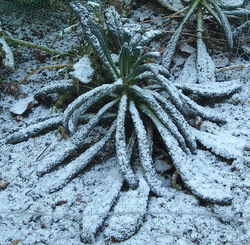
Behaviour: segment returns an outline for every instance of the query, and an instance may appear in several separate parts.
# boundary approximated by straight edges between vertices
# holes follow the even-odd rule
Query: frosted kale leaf
[[[1,24],[1,20],[0,22],[0,59],[2,59],[4,66],[8,67],[9,69],[14,70],[15,68],[14,57],[12,51],[9,46],[5,39],[6,34],[2,29]]]
[[[95,237],[103,224],[116,200],[119,196],[122,188],[123,180],[118,167],[114,159],[106,162],[100,166],[97,166],[85,173],[83,177],[84,181],[84,192],[88,198],[84,199],[86,205],[83,211],[81,240],[86,243],[91,244],[95,244]]]
[[[208,53],[205,44],[203,40],[203,34],[204,28],[203,23],[202,10],[198,8],[197,15],[197,41],[196,39],[197,47],[196,52],[188,57],[185,63],[180,75],[175,82],[176,87],[183,90],[184,92],[191,93],[201,96],[206,97],[217,98],[230,95],[236,91],[240,88],[240,81],[236,79],[236,80],[221,82],[216,82],[215,71],[215,65],[212,59]],[[189,78],[187,81],[187,77]]]
[[[197,47],[196,51],[188,57],[181,72],[180,76],[176,79],[175,84],[178,88],[183,90],[184,92],[191,93],[201,96],[205,97],[218,98],[232,94],[240,88],[240,81],[237,79],[230,81],[216,82],[215,71],[215,65],[212,59],[208,53],[202,36],[203,28],[202,13],[198,10],[197,19],[197,29],[200,31],[197,31]],[[189,78],[187,81],[187,77]]]
[[[109,241],[123,241],[129,238],[136,233],[137,230],[142,226],[143,222],[143,218],[147,211],[148,198],[150,190],[145,180],[141,171],[138,171],[137,175],[139,182],[138,188],[135,190],[126,191],[121,193],[116,203],[113,214],[111,214],[107,221],[108,225],[104,232],[105,239]],[[122,219],[125,222],[121,222]]]
[[[177,12],[178,11],[184,8],[182,1],[183,2],[182,0],[158,0],[159,3],[163,6],[168,8],[169,10]]]
[[[168,8],[169,10],[174,11],[178,11],[183,10],[185,5],[188,3],[192,2],[192,0],[158,0],[159,3],[163,6]],[[247,2],[244,0],[238,0],[240,1],[232,0],[216,0],[217,4],[223,9],[229,9],[227,10],[235,9],[239,8],[244,7],[244,2]]]
[[[236,28],[235,29],[233,33],[234,38],[235,40],[243,51],[243,53],[249,56],[250,54],[250,46],[247,40],[248,40],[249,34],[250,25],[250,21],[246,21],[240,26]],[[249,15],[250,13],[250,8],[249,10]]]
[[[241,7],[243,7],[245,0],[236,0],[238,1],[232,0],[219,0],[218,3],[222,8],[229,9],[233,9]]]

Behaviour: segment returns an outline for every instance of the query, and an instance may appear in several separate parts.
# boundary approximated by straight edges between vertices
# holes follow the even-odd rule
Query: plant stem
[[[38,67],[34,69],[27,75],[25,77],[20,83],[22,84],[23,83],[32,75],[37,71],[39,70],[46,69],[58,69],[67,67],[71,67],[74,65],[70,64],[65,64],[67,65],[52,65],[48,66]]]
[[[250,65],[248,64],[240,64],[242,65],[230,66],[226,67],[217,69],[216,68],[215,73],[218,73],[232,70],[237,69],[239,69],[250,68]]]
[[[31,42],[24,41],[19,39],[12,39],[6,36],[3,36],[5,40],[8,44],[13,46],[15,45],[19,45],[27,47],[39,49],[56,55],[60,55],[61,53],[53,49],[51,49],[47,47],[40,45],[35,44]]]

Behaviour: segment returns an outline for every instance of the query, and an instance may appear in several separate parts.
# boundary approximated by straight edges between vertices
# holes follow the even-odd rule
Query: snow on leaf
[[[87,172],[85,172],[82,178],[84,186],[84,197],[82,201],[86,205],[83,207],[82,220],[82,231],[81,238],[83,242],[93,244],[98,230],[102,225],[105,219],[108,215],[111,208],[119,195],[123,182],[123,178],[120,172],[119,168],[115,159],[111,157],[108,161],[94,167]]]
[[[153,39],[162,35],[161,31],[157,30],[152,30],[145,32],[141,37],[141,39],[138,44],[138,46],[140,46],[144,47],[148,45]]]
[[[81,82],[85,84],[91,82],[92,80],[92,76],[94,72],[94,70],[91,66],[91,62],[87,55],[86,55],[82,57],[77,63],[73,65],[74,71],[69,73],[73,76],[73,77],[77,79]]]
[[[91,118],[88,123],[83,126],[78,132],[78,133],[73,135],[68,141],[57,142],[57,144],[50,148],[52,148],[52,149],[46,157],[40,161],[38,165],[37,170],[39,176],[43,175],[48,172],[55,167],[62,163],[72,152],[78,148],[82,147],[83,144],[86,138],[90,132],[100,121],[102,117],[116,102],[112,101],[100,109],[96,115]],[[56,154],[54,153],[57,152]]]
[[[208,53],[206,49],[206,47],[202,39],[198,37],[197,42],[197,65],[198,79],[198,83],[215,82],[215,77],[214,73],[215,67],[214,63],[212,59]]]
[[[62,120],[62,115],[60,114],[56,114],[49,117],[41,118],[34,120],[26,127],[23,127],[19,128],[15,131],[9,134],[6,139],[6,142],[12,144],[18,143],[37,135],[42,132],[48,130],[50,130],[57,127],[57,126],[61,124]]]
[[[125,179],[128,183],[131,188],[135,188],[137,186],[138,182],[136,177],[135,176],[131,167],[127,150],[125,134],[125,121],[127,106],[127,95],[123,95],[120,101],[119,109],[117,118],[116,137],[116,153],[118,160],[119,165]]]
[[[178,11],[184,8],[184,7],[181,0],[157,0],[161,5],[168,8],[169,10],[177,12]]]
[[[63,125],[70,131],[68,132],[74,133],[76,129],[77,124],[81,117],[89,107],[93,105],[94,103],[99,101],[105,96],[112,93],[115,89],[114,85],[113,88],[107,90],[103,90],[96,94],[87,98],[85,103],[80,106],[79,108],[75,109],[69,119],[68,124],[66,123]]]
[[[235,92],[240,89],[241,85],[240,81],[237,79],[234,80],[222,82],[207,82],[202,84],[176,83],[175,82],[176,87],[183,90],[183,91],[199,95],[200,96],[215,98],[216,97],[221,97],[229,95]]]
[[[57,142],[56,143],[51,145],[48,152],[47,152],[45,157],[38,161],[37,160],[36,172],[37,170],[37,175],[40,177],[45,174],[49,172],[55,167],[62,163],[73,151],[77,148],[75,144],[73,144],[71,139],[67,141]]]
[[[187,145],[191,150],[191,152],[195,153],[197,147],[195,138],[192,133],[190,125],[187,122],[183,116],[172,103],[171,103],[164,97],[158,93],[156,93],[152,91],[153,96],[154,94],[155,99],[159,101],[163,106],[167,113],[170,114],[171,117],[174,122],[184,137],[186,141]]]
[[[219,0],[218,3],[220,6],[226,9],[232,9],[243,6],[244,2],[244,0]]]
[[[183,103],[181,99],[181,95],[177,88],[164,76],[159,74],[156,79],[157,79],[158,82],[164,89],[168,94],[171,99],[177,108],[179,109],[183,107]]]
[[[60,189],[66,185],[90,163],[93,159],[100,151],[109,140],[114,132],[116,123],[113,123],[108,132],[102,139],[89,148],[87,150],[74,160],[69,163],[64,167],[47,175],[46,176],[47,179],[49,175],[51,180],[48,187],[49,193],[55,192],[56,191]]]
[[[184,153],[178,145],[176,140],[164,126],[158,121],[154,120],[154,122],[163,140],[177,170],[183,181],[188,188],[196,195],[202,199],[212,202],[219,203],[230,203],[232,198],[230,189],[231,179],[228,173],[220,169],[216,169],[215,164],[210,164],[218,162],[217,158],[207,151],[198,150],[196,155],[188,154]],[[154,119],[153,117],[150,118]]]
[[[166,49],[162,57],[162,64],[168,69],[170,68],[171,62],[174,54],[180,37],[184,26],[185,24],[192,15],[197,6],[200,2],[201,1],[193,1],[192,5],[190,5],[190,6],[182,21],[179,26],[174,33],[169,41]]]
[[[137,173],[139,181],[139,187],[135,190],[129,190],[121,193],[117,202],[116,203],[113,214],[112,212],[108,221],[108,226],[104,232],[105,237],[107,240],[118,241],[123,241],[128,239],[135,234],[135,232],[139,229],[143,222],[143,218],[145,214],[147,209],[148,197],[150,190],[140,170],[139,173]]]
[[[196,195],[202,199],[214,203],[223,204],[227,204],[231,203],[232,198],[232,194],[230,189],[232,182],[232,177],[230,173],[221,168],[214,166],[219,161],[213,154],[208,151],[198,150],[197,155],[193,156],[192,158],[188,157],[181,159],[175,159],[175,165],[182,179],[189,189]],[[221,164],[227,164],[222,162],[221,162]]]
[[[233,37],[230,25],[228,20],[226,16],[221,9],[217,3],[217,1],[213,0],[207,0],[213,7],[218,15],[219,19],[220,17],[221,25],[226,35],[226,38],[230,49],[234,48],[233,47]]]
[[[4,53],[4,57],[3,61],[4,65],[12,70],[15,70],[15,66],[13,53],[12,52],[10,48],[4,39],[5,38],[0,37],[0,51],[1,49]],[[1,31],[1,27],[0,29]]]
[[[229,81],[221,82],[216,82],[214,72],[214,64],[206,50],[203,56],[197,54],[196,58],[194,53],[188,57],[181,72],[179,76],[174,83],[177,88],[182,90],[185,92],[191,93],[206,97],[221,97],[229,95],[237,91],[241,86],[239,79]],[[208,63],[212,65],[208,68],[209,64]]]
[[[135,85],[131,88],[137,93],[144,99],[149,106],[153,110],[156,115],[162,122],[170,131],[174,136],[177,140],[180,146],[184,149],[186,149],[186,145],[185,140],[178,130],[177,126],[175,125],[169,116],[163,109],[161,106],[154,97],[154,96],[151,95],[150,91],[144,90]]]
[[[189,112],[187,114],[191,115],[202,116],[200,117],[216,122],[226,123],[226,119],[220,114],[215,112],[214,109],[207,107],[205,108],[197,104],[188,97],[183,94],[181,94],[181,99],[182,99],[185,110],[185,111]]]
[[[117,71],[110,54],[107,41],[102,29],[101,28],[97,23],[93,21],[90,14],[86,8],[81,5],[81,3],[71,1],[70,6],[73,11],[77,16],[79,20],[85,36],[87,40],[94,50],[102,62],[106,69],[110,74],[114,80],[118,79],[117,78]]]
[[[105,13],[107,27],[110,34],[111,34],[114,41],[114,44],[118,46],[119,50],[121,48],[123,40],[124,35],[124,31],[121,20],[120,15],[116,12],[114,7],[112,6],[108,8]]]
[[[63,123],[66,129],[69,130],[69,121],[71,118],[73,113],[78,113],[77,109],[80,109],[79,113],[82,113],[91,106],[94,102],[98,101],[101,97],[105,96],[108,94],[110,94],[115,91],[120,84],[118,80],[116,83],[110,84],[104,84],[83,94],[73,101],[67,108],[64,112],[64,118]],[[72,119],[77,119],[77,117],[76,117]],[[83,106],[83,107],[80,106],[84,105]]]
[[[196,83],[198,79],[198,76],[196,66],[196,58],[195,54],[191,54],[186,60],[183,69],[182,69],[180,74],[177,79],[176,79],[174,83],[177,84],[184,84],[184,86],[188,84],[192,84],[192,85]]]
[[[167,198],[171,198],[172,194],[171,190],[168,190],[162,183],[158,177],[156,172],[153,166],[153,160],[150,152],[150,148],[148,140],[146,131],[137,109],[134,103],[135,102],[130,101],[129,108],[132,118],[136,132],[138,143],[139,154],[140,156],[140,161],[142,165],[144,171],[145,177],[150,188],[153,192],[160,196],[163,196]]]
[[[54,81],[53,84],[46,86],[45,87],[38,90],[34,96],[35,99],[37,100],[41,97],[47,96],[49,94],[58,93],[62,93],[71,90],[75,88],[76,89],[72,81],[72,80],[68,79],[70,80],[66,80]]]
[[[246,143],[244,140],[237,138],[233,136],[224,134],[219,132],[215,134],[199,131],[194,129],[194,133],[197,139],[202,145],[216,154],[223,157],[227,159],[231,159],[242,158],[243,156],[243,150]]]
[[[87,1],[87,4],[92,6],[93,7],[99,7],[100,5],[101,4],[91,1]]]
[[[245,34],[244,34],[245,32],[247,36],[248,32],[249,34],[250,22],[249,20],[243,23],[238,27],[234,29],[233,34],[234,40],[236,40],[239,45],[240,45],[244,52],[248,55],[250,55],[250,48],[246,40],[245,42],[243,38]],[[250,4],[249,6],[248,15],[250,15]],[[248,14],[246,13],[241,15],[245,16]]]

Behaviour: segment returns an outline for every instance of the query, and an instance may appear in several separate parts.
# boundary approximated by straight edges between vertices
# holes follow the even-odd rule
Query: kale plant
[[[127,200],[138,199],[137,208],[143,208],[143,212],[134,216],[131,220],[127,219],[123,221],[114,216],[109,220],[109,225],[105,232],[105,237],[119,241],[127,239],[133,235],[142,223],[147,206],[149,191],[157,195],[168,199],[174,196],[175,190],[162,183],[156,170],[155,163],[156,150],[159,146],[164,148],[165,156],[170,157],[178,174],[186,187],[198,197],[206,201],[222,204],[229,204],[232,198],[227,173],[215,171],[214,164],[221,163],[217,156],[231,160],[241,157],[243,144],[235,145],[235,138],[228,136],[226,142],[219,136],[211,132],[198,131],[190,122],[195,118],[201,118],[216,123],[226,123],[225,118],[210,107],[203,107],[188,97],[190,93],[202,98],[210,98],[215,99],[230,95],[240,88],[239,80],[220,82],[216,82],[211,68],[213,64],[206,50],[201,35],[197,40],[200,49],[197,61],[201,69],[196,73],[195,60],[193,56],[188,58],[181,74],[174,83],[169,80],[169,71],[162,65],[157,64],[156,60],[161,58],[159,52],[148,52],[148,45],[152,39],[161,35],[161,31],[152,31],[146,32],[139,26],[124,23],[112,6],[105,11],[105,21],[100,24],[95,22],[90,12],[78,2],[71,1],[70,6],[72,10],[77,16],[83,30],[85,39],[98,58],[101,65],[101,76],[105,78],[104,84],[93,81],[97,76],[93,76],[94,71],[91,65],[90,58],[86,55],[74,66],[75,72],[70,73],[81,82],[77,85],[70,79],[52,83],[39,90],[33,97],[39,101],[45,100],[49,95],[73,93],[78,95],[64,110],[47,117],[34,120],[29,124],[16,130],[7,136],[7,143],[18,143],[44,132],[60,126],[70,136],[68,140],[62,140],[49,148],[53,149],[37,159],[36,168],[38,178],[49,175],[52,180],[48,183],[41,183],[42,191],[51,193],[57,191],[67,185],[73,178],[82,173],[93,160],[109,142],[115,141],[116,161],[125,182],[128,188],[127,192],[121,192],[123,181],[118,181],[114,178],[110,183],[110,188],[117,188],[116,192],[109,193],[109,205],[104,209],[107,214],[97,218],[93,215],[89,217],[89,223],[83,222],[82,240],[93,243],[94,237],[104,221],[116,200],[120,197],[115,206],[114,210],[118,212],[126,205],[128,209],[136,204]],[[99,126],[103,127],[97,143],[93,141],[92,132],[96,130]],[[202,30],[202,14],[199,9],[198,16],[198,28]],[[83,213],[87,215],[97,210],[90,205]],[[84,149],[83,153],[75,157],[75,151]],[[93,202],[95,207],[103,200],[99,199]],[[110,174],[118,167],[113,165],[110,169]],[[203,83],[196,83],[197,76],[201,82],[203,76]],[[41,194],[41,186],[37,192]],[[209,81],[204,77],[210,77]]]
[[[248,19],[250,12],[249,8],[245,7],[244,9],[244,1],[233,2],[210,0],[195,0],[183,1],[179,0],[175,1],[162,0],[158,0],[161,4],[169,9],[169,10],[181,13],[184,12],[184,15],[181,22],[169,41],[162,59],[162,63],[165,67],[169,69],[174,54],[182,32],[184,27],[188,21],[192,16],[195,16],[197,21],[196,33],[198,40],[200,40],[206,29],[203,24],[203,19],[210,15],[213,17],[216,22],[221,28],[224,32],[229,49],[232,49],[234,45],[234,38],[236,41],[239,37],[236,35],[243,29],[249,27],[249,21],[247,21],[233,33],[230,24],[228,20],[228,16],[235,18]],[[200,57],[199,52],[203,52],[205,46],[203,41],[197,41],[197,56]],[[242,49],[248,54],[246,47],[243,45]],[[239,42],[240,46],[243,44]],[[187,7],[183,6],[187,5]]]
[[[187,188],[200,198],[215,203],[230,203],[232,198],[229,184],[223,181],[225,173],[217,173],[212,176],[204,170],[199,168],[201,161],[208,161],[209,170],[213,172],[213,166],[209,165],[210,161],[218,161],[216,154],[226,159],[235,159],[241,155],[240,146],[232,151],[231,144],[235,139],[228,138],[226,143],[221,141],[221,137],[207,132],[202,132],[196,129],[189,123],[189,119],[197,116],[218,123],[225,123],[223,115],[217,114],[213,109],[201,106],[187,96],[183,91],[190,92],[202,97],[214,98],[224,96],[228,96],[240,88],[238,81],[231,81],[222,83],[198,84],[190,86],[186,83],[174,83],[169,80],[169,71],[163,66],[151,61],[160,57],[159,52],[145,52],[152,39],[162,34],[158,31],[143,32],[139,26],[124,24],[120,17],[112,6],[105,11],[105,21],[103,26],[95,22],[89,11],[78,2],[71,1],[70,7],[77,16],[84,32],[85,38],[98,57],[105,72],[106,79],[104,84],[96,84],[91,88],[91,76],[87,76],[81,83],[88,83],[90,89],[82,93],[68,105],[64,112],[53,115],[48,118],[39,119],[31,124],[26,128],[21,128],[7,137],[7,143],[17,143],[44,131],[60,125],[70,134],[70,138],[55,145],[53,150],[40,160],[37,161],[37,173],[39,177],[52,173],[52,180],[43,187],[51,193],[58,190],[66,185],[76,176],[83,171],[98,153],[114,138],[117,162],[123,177],[129,188],[128,195],[142,198],[146,210],[149,189],[158,196],[173,198],[174,190],[164,185],[156,172],[154,160],[154,149],[160,140],[163,144],[166,152],[171,158],[176,170]],[[50,94],[59,93],[74,89],[71,79],[45,87],[34,95],[37,100]],[[125,231],[121,230],[115,238],[117,240],[125,240],[137,230],[131,227],[138,227],[144,216],[140,215],[131,222],[135,224]],[[95,234],[103,222],[105,217],[101,217],[101,221],[93,221],[91,232],[84,233],[83,240],[89,242],[93,242],[93,237],[89,237],[89,233]],[[91,142],[91,131],[102,124],[104,135],[98,142]],[[90,142],[86,150],[73,160],[68,159],[77,150],[86,147],[86,142]],[[137,151],[133,150],[136,145],[138,149],[140,163],[134,161]],[[82,72],[86,69],[86,61],[82,66],[77,68]],[[117,224],[117,220],[112,220],[113,224]],[[66,159],[68,164],[64,165]],[[84,57],[85,61],[89,59]]]
[[[97,86],[82,94],[69,104],[63,114],[58,113],[43,120],[39,119],[25,129],[21,129],[8,136],[7,143],[14,143],[20,142],[41,132],[61,124],[72,135],[67,143],[64,151],[59,153],[55,161],[41,161],[38,172],[41,176],[55,168],[75,150],[83,145],[85,139],[93,128],[98,125],[108,112],[113,112],[114,119],[105,137],[89,148],[81,158],[86,160],[80,165],[76,165],[64,180],[58,181],[57,186],[50,190],[54,191],[64,186],[86,166],[115,134],[117,159],[125,179],[131,188],[136,188],[138,182],[130,163],[130,158],[136,137],[141,163],[148,183],[152,191],[160,196],[168,196],[168,190],[162,186],[155,171],[152,155],[153,138],[149,132],[153,124],[158,131],[176,167],[184,182],[187,178],[182,168],[183,161],[195,158],[197,151],[197,140],[204,141],[199,139],[200,133],[188,124],[187,118],[198,116],[214,122],[224,123],[225,119],[208,108],[204,108],[187,97],[179,88],[203,96],[218,97],[228,95],[239,89],[240,85],[237,81],[210,84],[212,86],[188,86],[188,84],[174,84],[167,79],[169,72],[165,67],[157,64],[144,62],[149,58],[159,58],[159,52],[150,52],[142,55],[143,48],[155,37],[159,35],[160,31],[153,31],[142,33],[136,33],[124,25],[114,8],[110,7],[105,14],[109,37],[106,36],[102,26],[95,22],[86,8],[77,2],[72,2],[71,7],[78,17],[85,34],[85,38],[95,51],[109,76],[110,80],[104,84]],[[74,85],[69,79],[46,87],[36,93],[34,97],[38,100],[48,94],[59,93],[74,89]],[[196,191],[190,184],[186,183],[194,193],[202,198],[215,202],[228,202],[230,199],[225,191],[223,196],[210,197]],[[112,45],[116,45],[118,58],[116,62],[109,48],[108,38],[112,38]],[[83,128],[80,123],[87,116],[89,111],[95,114]]]
[[[201,7],[205,8],[215,19],[217,23],[221,26],[225,33],[229,48],[232,49],[233,47],[233,35],[231,30],[230,25],[225,15],[215,0],[209,0],[205,1],[199,0],[193,0],[190,4],[186,13],[182,21],[172,37],[171,38],[167,46],[166,51],[163,55],[163,59],[162,62],[165,67],[169,68],[179,39],[185,24],[196,11],[197,13],[197,17],[196,15],[197,23],[197,36],[199,37],[201,36],[203,31],[204,31],[202,24],[201,25],[204,10]],[[197,49],[199,50],[200,48],[198,45]]]

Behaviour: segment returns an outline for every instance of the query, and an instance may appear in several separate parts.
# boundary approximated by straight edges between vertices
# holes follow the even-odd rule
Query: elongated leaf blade
[[[116,135],[116,153],[118,160],[119,165],[123,175],[128,184],[131,188],[136,188],[138,184],[138,181],[131,167],[130,163],[130,159],[127,150],[126,138],[125,131],[125,125],[127,106],[127,95],[123,95],[120,101],[118,114],[117,118]]]
[[[69,79],[70,80],[64,80],[56,81],[52,84],[45,87],[37,91],[34,97],[37,100],[39,100],[40,97],[44,97],[50,94],[56,93],[60,94],[70,90],[75,90],[76,92],[76,87],[74,86],[73,81]]]
[[[219,160],[208,151],[198,150],[196,155],[187,155],[178,145],[176,140],[169,131],[156,117],[146,111],[145,111],[150,118],[152,119],[160,134],[163,140],[177,170],[183,181],[188,188],[196,195],[202,199],[215,203],[224,204],[228,204],[232,201],[232,196],[230,188],[231,180],[230,174],[229,174],[218,169],[216,170],[214,164],[210,164]]]
[[[227,96],[237,91],[241,88],[241,84],[239,80],[235,79],[230,81],[209,83],[197,84],[189,84],[177,83],[175,84],[177,88],[181,89],[185,92],[186,92],[199,95],[199,96],[215,98],[216,97],[220,97]]]
[[[185,115],[192,115],[201,116],[201,117],[215,122],[224,123],[226,122],[226,119],[220,114],[215,112],[214,109],[208,108],[207,107],[205,108],[199,105],[193,101],[188,97],[183,94],[181,95],[181,99],[183,102],[184,108],[180,111]]]
[[[184,117],[178,110],[175,106],[164,97],[158,93],[156,92],[152,92],[152,93],[156,100],[157,100],[162,104],[164,108],[171,117],[171,118],[174,122],[180,131],[182,135],[183,135],[187,145],[190,149],[193,154],[196,152],[197,145],[196,143],[196,139],[193,134],[191,128],[191,126],[189,125]]]
[[[176,48],[178,42],[183,28],[185,24],[192,15],[197,6],[200,2],[202,0],[195,0],[191,6],[190,6],[181,23],[169,41],[165,51],[163,54],[162,59],[162,64],[168,69],[169,69],[172,61],[173,56],[175,52]]]
[[[78,133],[73,135],[69,140],[62,143],[61,142],[56,144],[51,147],[52,150],[47,154],[45,158],[38,162],[37,173],[40,177],[41,176],[47,173],[57,166],[61,164],[66,158],[70,156],[72,152],[76,150],[78,148],[82,147],[86,139],[86,138],[92,129],[99,123],[103,116],[116,102],[117,101],[112,101],[101,108],[96,115],[91,118],[88,123],[83,126],[78,132]],[[55,156],[55,152],[57,152],[56,154]]]
[[[114,45],[117,45],[118,50],[120,50],[123,44],[124,40],[124,31],[122,22],[120,16],[116,11],[114,7],[115,6],[110,6],[105,12],[106,22],[107,28],[113,40]]]
[[[67,164],[66,166],[59,169],[58,170],[51,173],[51,180],[48,186],[49,193],[52,193],[62,188],[66,185],[78,174],[87,166],[100,151],[110,139],[115,130],[115,128],[116,122],[114,122],[105,136],[99,141],[89,148],[87,150],[74,160]]]
[[[82,6],[82,4],[71,0],[70,5],[71,9],[74,11],[77,16],[79,20],[85,36],[88,42],[93,48],[96,53],[102,62],[107,71],[111,74],[112,77],[115,81],[118,77],[118,73],[115,66],[110,54],[106,37],[100,25],[93,21],[90,14],[86,8]]]
[[[114,212],[110,214],[110,217],[108,221],[108,226],[104,232],[106,239],[111,239],[115,241],[123,241],[128,239],[133,236],[143,223],[143,218],[147,210],[148,198],[150,190],[140,170],[137,174],[139,181],[139,187],[135,190],[130,190],[121,193],[118,200],[115,205]]]
[[[47,130],[56,129],[62,122],[62,115],[60,114],[56,114],[51,116],[43,118],[39,118],[35,120],[34,120],[25,127],[18,128],[17,130],[9,134],[6,139],[6,143],[14,144],[19,143],[37,135]]]
[[[180,145],[185,152],[187,149],[185,141],[183,137],[178,130],[178,129],[171,119],[152,95],[148,91],[144,89],[144,90],[135,85],[132,87],[136,94],[137,94],[142,98],[154,112],[159,119],[171,132],[177,140]]]
[[[167,198],[171,198],[172,194],[170,189],[169,191],[166,187],[164,187],[162,183],[158,177],[153,165],[153,160],[151,155],[150,148],[145,128],[141,119],[138,111],[134,103],[135,102],[130,101],[129,108],[134,125],[136,132],[138,144],[140,159],[147,182],[151,190],[155,193],[160,196],[163,196]]]
[[[79,119],[76,117],[76,113],[81,113],[85,110],[95,102],[102,98],[102,97],[112,93],[113,92],[121,85],[119,80],[115,83],[111,84],[104,84],[93,89],[87,92],[80,96],[71,103],[64,112],[64,119],[63,123],[66,129],[70,130],[69,126],[69,122],[74,112],[75,121]],[[80,106],[84,105],[82,108]],[[77,110],[80,109],[80,111]]]
[[[221,21],[221,25],[226,35],[226,38],[230,49],[232,49],[234,44],[233,43],[233,36],[231,28],[227,18],[221,9],[218,5],[215,0],[206,0],[213,6]]]

